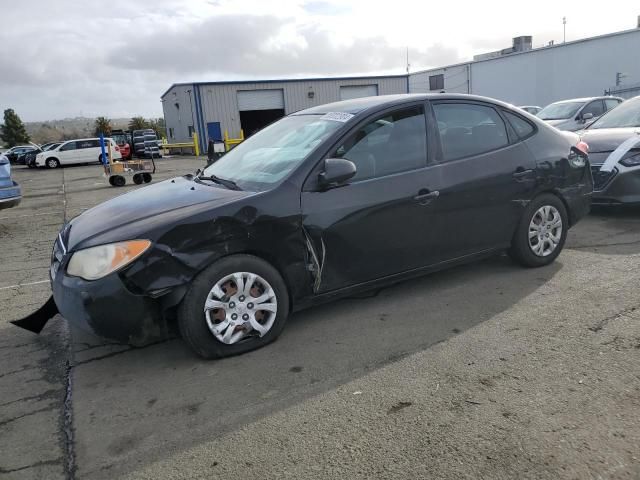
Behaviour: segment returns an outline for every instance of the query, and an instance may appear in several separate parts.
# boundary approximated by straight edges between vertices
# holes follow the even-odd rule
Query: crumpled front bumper
[[[592,204],[597,205],[640,205],[640,168],[626,169],[618,167],[608,174],[610,178],[605,178],[602,184],[595,187],[592,198]]]

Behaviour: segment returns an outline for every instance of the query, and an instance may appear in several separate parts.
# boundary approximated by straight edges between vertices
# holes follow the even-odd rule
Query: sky
[[[0,109],[13,108],[24,121],[40,121],[80,116],[118,118],[136,116],[157,117],[162,115],[160,96],[171,84],[181,82],[405,73],[407,47],[411,72],[468,60],[475,54],[509,47],[513,36],[532,35],[534,47],[563,40],[562,16],[567,16],[566,41],[635,28],[640,9],[636,2],[617,2],[614,11],[603,14],[602,2],[539,0],[531,2],[461,0],[440,2],[408,0],[129,0],[0,0]]]

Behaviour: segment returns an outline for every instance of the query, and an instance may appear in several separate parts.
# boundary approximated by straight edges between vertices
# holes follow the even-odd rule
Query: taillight
[[[579,141],[576,145],[576,148],[580,151],[586,155],[589,151],[589,147],[587,143],[583,141]]]

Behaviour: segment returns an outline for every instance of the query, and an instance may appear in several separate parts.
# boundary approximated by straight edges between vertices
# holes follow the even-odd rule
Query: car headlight
[[[67,275],[80,277],[86,280],[96,280],[116,271],[130,263],[144,253],[151,245],[150,240],[131,240],[92,247],[74,252],[67,267]]]
[[[621,164],[627,167],[631,167],[640,166],[640,153],[631,156],[619,161]]]

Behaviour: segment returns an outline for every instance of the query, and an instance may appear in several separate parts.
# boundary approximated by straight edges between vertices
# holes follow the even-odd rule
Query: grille
[[[603,190],[611,182],[618,172],[617,168],[615,168],[610,172],[606,172],[600,171],[601,165],[592,165],[591,169],[594,182],[594,190],[599,191]]]

